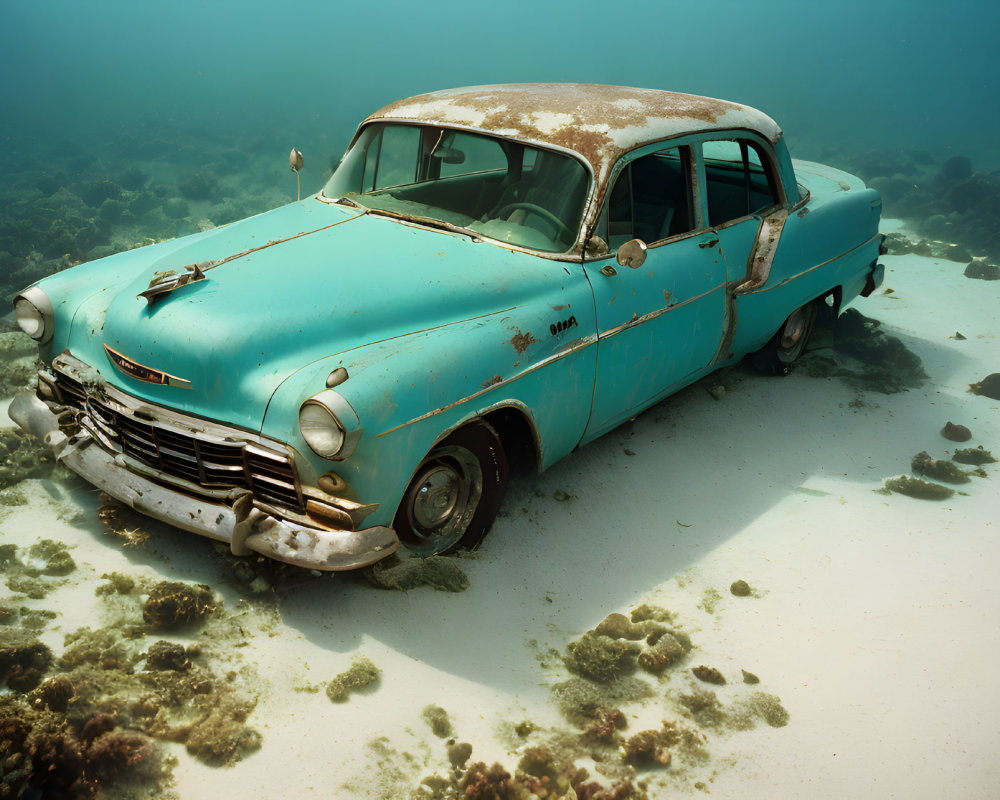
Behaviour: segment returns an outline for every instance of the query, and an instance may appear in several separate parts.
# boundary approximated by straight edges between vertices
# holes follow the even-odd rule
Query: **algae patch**
[[[895,478],[887,479],[884,485],[885,490],[920,499],[937,500],[944,500],[949,498],[954,494],[954,490],[939,484],[918,479],[907,475],[903,475]]]
[[[426,586],[440,591],[461,592],[468,588],[469,580],[453,558],[445,556],[433,556],[426,558],[402,557],[395,554],[364,569],[363,574],[374,585],[381,588],[407,591],[422,586]]]
[[[326,694],[331,701],[337,703],[346,702],[353,693],[377,683],[381,673],[371,660],[364,656],[360,656],[355,660],[350,668],[334,677],[327,685]]]

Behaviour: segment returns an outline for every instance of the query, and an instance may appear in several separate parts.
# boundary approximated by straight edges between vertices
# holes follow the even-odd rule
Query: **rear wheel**
[[[789,371],[789,365],[798,359],[805,350],[817,316],[817,301],[811,301],[792,312],[775,335],[764,348],[754,354],[752,358],[754,366],[760,371],[768,374],[787,375]]]
[[[394,521],[394,527],[403,544],[417,556],[429,556],[460,547],[475,548],[491,527],[503,498],[508,478],[508,467],[506,457],[496,432],[485,422],[470,424],[452,433],[433,448],[420,464],[405,492]]]

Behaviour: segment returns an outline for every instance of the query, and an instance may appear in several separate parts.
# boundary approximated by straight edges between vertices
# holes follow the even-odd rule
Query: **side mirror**
[[[641,239],[633,239],[626,242],[618,248],[617,255],[617,261],[620,266],[625,266],[635,269],[639,268],[644,262],[646,257],[647,246]]]

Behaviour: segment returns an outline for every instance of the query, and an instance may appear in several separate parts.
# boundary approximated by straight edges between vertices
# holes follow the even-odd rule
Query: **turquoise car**
[[[232,550],[320,570],[345,570],[372,564],[403,545],[418,556],[479,544],[500,507],[511,468],[544,468],[700,377],[751,354],[766,368],[781,373],[802,352],[818,312],[829,313],[880,285],[880,196],[850,174],[818,164],[791,160],[780,128],[767,115],[741,104],[671,92],[598,85],[539,84],[483,86],[435,92],[392,103],[365,119],[326,186],[306,199],[221,228],[111,256],[44,278],[15,300],[18,323],[39,342],[43,363],[35,392],[17,396],[9,413],[23,428],[46,440],[58,461],[133,509],[183,529],[228,543]]]

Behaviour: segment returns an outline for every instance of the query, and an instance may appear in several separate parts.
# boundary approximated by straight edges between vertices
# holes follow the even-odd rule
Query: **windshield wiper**
[[[470,229],[448,222],[434,218],[402,213],[371,207],[366,207],[367,213],[412,222],[428,228],[444,230],[471,237],[474,241],[482,241],[481,235]]]

